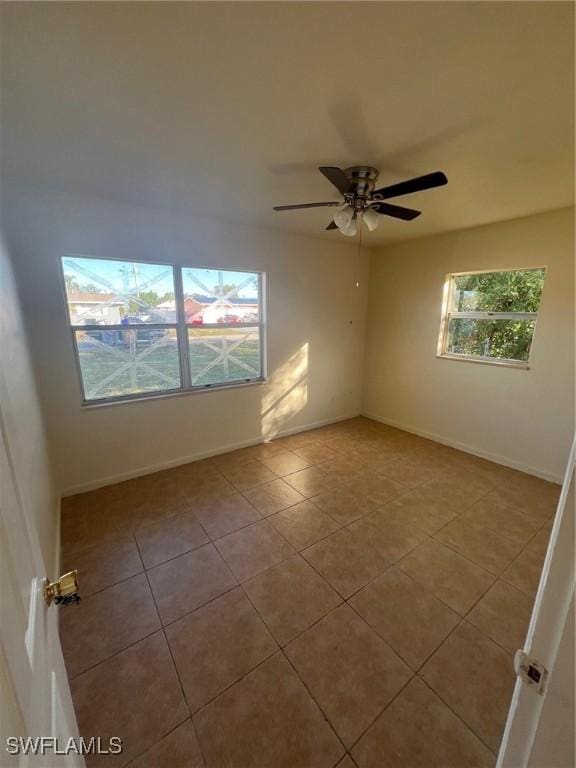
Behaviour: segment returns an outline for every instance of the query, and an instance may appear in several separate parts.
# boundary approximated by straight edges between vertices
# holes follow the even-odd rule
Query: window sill
[[[454,354],[442,353],[435,356],[440,359],[480,364],[497,366],[507,368],[512,368],[524,370],[529,370],[530,366],[528,362],[504,360],[467,356]]]
[[[211,386],[188,389],[181,389],[164,392],[145,393],[92,401],[81,401],[81,408],[88,410],[111,406],[124,405],[135,403],[141,403],[146,401],[202,394],[217,391],[237,389],[262,385],[268,383],[268,378],[262,378],[249,381],[226,384],[220,384]]]

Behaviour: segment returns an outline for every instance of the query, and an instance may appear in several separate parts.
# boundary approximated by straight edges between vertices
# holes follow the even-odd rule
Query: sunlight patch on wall
[[[306,342],[286,361],[271,374],[266,393],[262,400],[261,423],[262,436],[267,440],[274,438],[278,433],[287,427],[293,417],[303,409],[307,403],[308,349],[310,345]]]

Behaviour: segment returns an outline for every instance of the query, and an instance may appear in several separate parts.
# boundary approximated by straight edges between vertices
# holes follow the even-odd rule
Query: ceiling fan
[[[320,172],[337,188],[344,198],[341,202],[332,201],[278,206],[273,207],[275,211],[280,211],[321,207],[339,207],[326,230],[339,229],[342,234],[353,237],[358,231],[358,220],[364,221],[370,231],[375,230],[380,222],[379,215],[389,216],[408,221],[420,216],[420,211],[383,202],[388,199],[448,184],[444,173],[438,171],[375,190],[378,173],[377,169],[367,166],[356,166],[345,169],[329,166],[319,167]]]

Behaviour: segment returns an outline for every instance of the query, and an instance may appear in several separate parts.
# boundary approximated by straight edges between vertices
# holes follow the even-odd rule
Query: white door
[[[531,619],[523,650],[545,667],[550,672],[542,694],[517,679],[498,761],[497,768],[574,768],[574,618],[575,562],[574,544],[575,538],[575,472],[576,438],[571,452]]]
[[[37,531],[25,517],[0,408],[0,768],[55,768],[60,765],[69,768],[83,768],[85,759],[74,754],[57,754],[57,750],[66,753],[69,737],[78,735],[58,634],[58,606],[47,606],[43,594],[43,580],[47,575],[54,579],[59,575],[46,574]],[[26,746],[29,754],[10,754],[16,747],[14,739],[31,737]],[[57,736],[58,745],[50,740]]]

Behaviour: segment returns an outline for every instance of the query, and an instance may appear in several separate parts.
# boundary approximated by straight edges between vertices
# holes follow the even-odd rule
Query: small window
[[[242,272],[69,256],[62,259],[63,270],[69,317],[85,403],[104,402],[258,381],[263,379],[263,344],[264,332],[262,303],[263,275],[257,272]]]
[[[546,273],[545,268],[452,274],[447,276],[445,300],[439,343],[439,354],[444,357],[514,365],[527,367]]]

